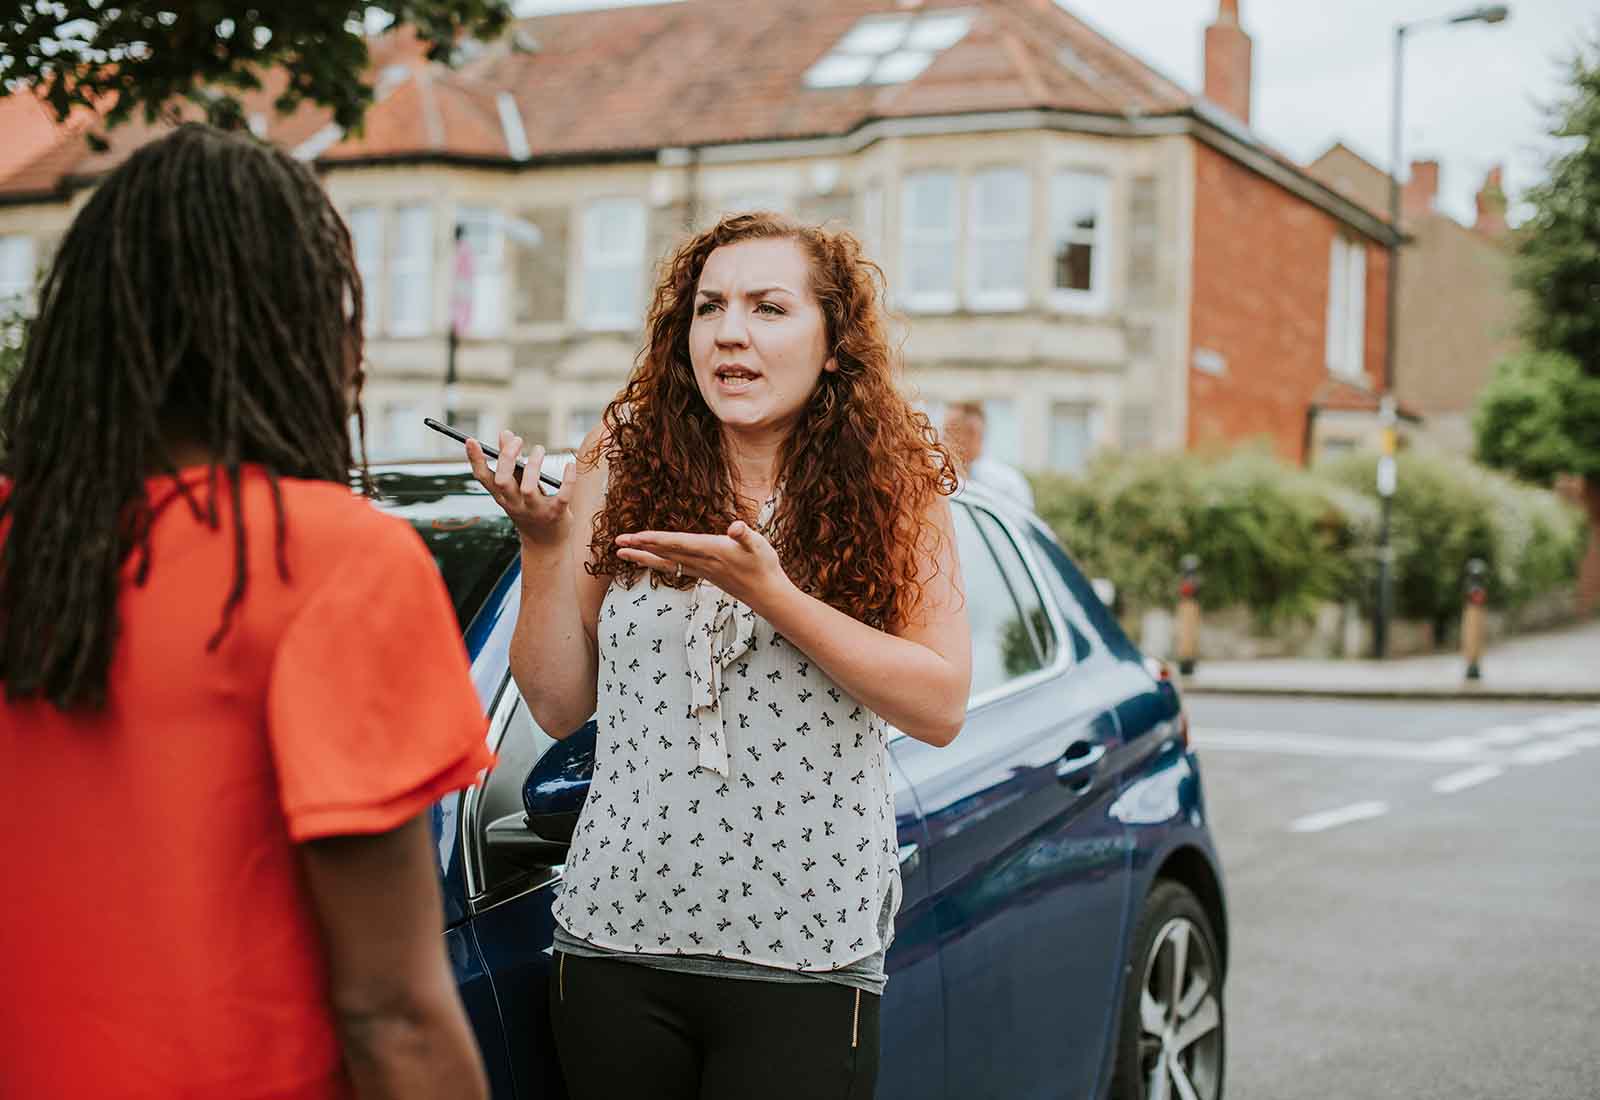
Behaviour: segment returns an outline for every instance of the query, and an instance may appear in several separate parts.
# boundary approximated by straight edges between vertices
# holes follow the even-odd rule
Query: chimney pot
[[[1492,237],[1504,236],[1508,229],[1506,218],[1507,202],[1503,187],[1503,167],[1497,164],[1491,168],[1482,187],[1476,197],[1477,214],[1474,229]]]
[[[1403,210],[1407,217],[1421,217],[1431,213],[1436,209],[1440,178],[1440,162],[1431,160],[1413,160],[1409,179],[1405,185],[1403,195]]]
[[[1217,19],[1205,31],[1204,43],[1205,97],[1247,125],[1250,121],[1252,92],[1252,40],[1240,25],[1239,0],[1219,0]]]

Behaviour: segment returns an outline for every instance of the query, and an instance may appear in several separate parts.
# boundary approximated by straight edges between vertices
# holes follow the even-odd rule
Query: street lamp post
[[[1381,507],[1379,541],[1377,605],[1374,618],[1373,645],[1374,656],[1381,659],[1387,655],[1389,622],[1393,603],[1393,555],[1390,539],[1392,499],[1396,488],[1397,410],[1395,384],[1399,302],[1399,266],[1402,243],[1401,235],[1402,195],[1400,182],[1403,136],[1404,45],[1409,35],[1428,28],[1476,23],[1499,24],[1509,18],[1509,6],[1502,4],[1482,6],[1453,15],[1397,24],[1394,31],[1389,196],[1390,221],[1398,236],[1388,264],[1386,344],[1383,393],[1380,406],[1382,442],[1377,479]]]

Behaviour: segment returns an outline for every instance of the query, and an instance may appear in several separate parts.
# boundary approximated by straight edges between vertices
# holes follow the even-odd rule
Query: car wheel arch
[[[1230,953],[1229,932],[1226,909],[1221,882],[1211,862],[1197,846],[1183,845],[1166,854],[1150,883],[1151,893],[1162,880],[1173,881],[1185,887],[1196,897],[1210,922],[1217,941],[1218,965],[1223,977],[1227,974]]]

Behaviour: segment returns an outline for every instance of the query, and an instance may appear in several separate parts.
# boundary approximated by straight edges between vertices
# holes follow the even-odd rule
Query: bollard
[[[1485,562],[1474,557],[1467,563],[1462,620],[1462,648],[1466,663],[1465,679],[1472,681],[1481,680],[1481,669],[1480,665],[1485,639],[1485,607],[1487,598],[1486,581],[1487,568]]]
[[[1192,675],[1195,670],[1197,660],[1200,622],[1200,608],[1198,599],[1199,579],[1199,560],[1196,555],[1186,554],[1180,561],[1181,574],[1177,610],[1177,636],[1175,649],[1180,675]]]

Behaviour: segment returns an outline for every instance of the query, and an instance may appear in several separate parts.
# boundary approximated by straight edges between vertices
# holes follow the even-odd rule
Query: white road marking
[[[1489,781],[1504,774],[1504,768],[1493,765],[1481,765],[1440,778],[1432,784],[1432,788],[1437,794],[1452,794]]]
[[[1389,808],[1387,804],[1379,801],[1370,801],[1350,805],[1337,809],[1308,815],[1295,820],[1289,827],[1291,831],[1299,833],[1318,832],[1355,822],[1375,818],[1386,814]]]
[[[1195,728],[1190,734],[1199,748],[1347,758],[1373,758],[1435,763],[1442,762],[1483,763],[1499,762],[1501,755],[1475,748],[1463,739],[1450,738],[1428,742],[1272,731]]]
[[[1511,761],[1520,765],[1537,765],[1556,761],[1574,755],[1579,749],[1560,740],[1533,744],[1517,750],[1511,754]]]
[[[1491,728],[1466,739],[1487,746],[1501,747],[1518,744],[1526,741],[1534,735],[1532,730],[1526,726],[1516,725],[1505,725]]]
[[[1546,735],[1564,733],[1591,724],[1596,717],[1588,710],[1570,713],[1550,716],[1532,723],[1532,727],[1537,733]]]
[[[1564,739],[1568,743],[1579,748],[1595,748],[1600,747],[1600,729],[1581,731],[1570,735]]]

